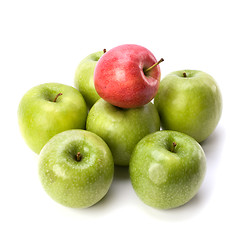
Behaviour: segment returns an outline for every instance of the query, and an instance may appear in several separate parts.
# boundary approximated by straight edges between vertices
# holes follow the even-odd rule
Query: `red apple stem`
[[[58,93],[53,101],[54,102],[56,102],[57,98],[62,95],[62,93]]]
[[[76,156],[76,161],[79,162],[81,161],[82,157],[81,153],[79,151]]]
[[[156,66],[160,64],[160,63],[164,61],[164,60],[162,57],[160,60],[145,70],[144,69],[144,73],[147,73],[148,72]]]
[[[171,152],[175,153],[175,148],[177,144],[175,143],[177,142],[174,142],[172,143]]]
[[[187,75],[186,72],[183,72],[183,77],[185,77],[186,79]]]

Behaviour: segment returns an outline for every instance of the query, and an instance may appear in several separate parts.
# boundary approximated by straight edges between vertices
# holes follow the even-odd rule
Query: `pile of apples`
[[[76,71],[74,84],[76,88],[58,83],[46,83],[32,88],[23,96],[18,109],[18,118],[20,130],[27,144],[35,153],[39,154],[39,174],[40,180],[45,190],[52,199],[65,206],[76,208],[84,208],[94,205],[106,195],[111,185],[114,175],[114,165],[129,167],[129,173],[132,185],[139,198],[148,205],[157,208],[164,209],[175,208],[186,203],[196,195],[203,181],[206,170],[206,160],[204,152],[199,143],[205,140],[215,129],[220,119],[222,110],[222,100],[220,91],[214,79],[208,74],[201,71],[191,70],[178,71],[168,74],[160,83],[161,73],[159,64],[164,59],[157,60],[149,50],[141,46],[132,44],[124,44],[107,51],[105,50],[91,54],[81,61]]]

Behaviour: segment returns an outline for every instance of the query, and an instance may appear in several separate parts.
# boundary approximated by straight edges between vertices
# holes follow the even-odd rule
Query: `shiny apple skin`
[[[57,202],[67,207],[76,208],[87,208],[99,202],[107,193],[112,183],[114,172],[114,165],[111,152],[108,146],[100,137],[93,133],[83,130],[75,129],[73,130],[68,130],[55,135],[44,147],[40,152],[39,161],[39,176],[41,184],[48,195]],[[76,157],[79,152],[81,154],[81,158],[78,162]]]
[[[203,71],[193,70],[182,70],[180,71],[172,72],[162,79],[160,85],[158,92],[154,99],[154,103],[159,113],[161,120],[162,128],[168,130],[173,130],[185,133],[196,139],[198,142],[202,142],[210,136],[217,126],[222,114],[222,98],[220,89],[213,77]],[[186,77],[182,76],[185,71]]]
[[[78,90],[68,85],[57,83],[44,83],[30,89],[22,98],[19,104],[18,111],[18,122],[20,131],[26,143],[35,153],[39,154],[44,145],[56,134],[69,129],[84,129],[87,116],[87,106],[84,99]],[[53,101],[57,94],[62,93],[62,95],[57,98],[56,102]]]
[[[132,109],[125,109],[114,106],[102,99],[99,99],[93,106],[89,112],[87,119],[86,128],[89,131],[93,132],[102,138],[108,145],[113,155],[114,163],[121,166],[128,166],[132,151],[138,142],[145,136],[160,129],[160,120],[157,111],[155,107],[151,102],[141,107]]]
[[[94,77],[94,70],[97,63],[97,62],[104,53],[104,51],[99,51],[89,55],[80,62],[76,70],[75,75],[74,81],[74,85],[80,92],[84,98],[89,109],[93,106],[93,105],[100,97],[97,93],[95,89],[93,77]]]
[[[146,204],[152,207],[162,209],[169,209],[181,206],[190,201],[198,192],[203,182],[206,171],[206,159],[204,151],[198,142],[190,136],[179,132],[167,130],[162,130],[148,135],[141,140],[136,146],[132,154],[129,167],[131,182],[138,197]],[[175,147],[173,149],[173,143],[175,143]]]
[[[94,72],[94,82],[96,90],[101,98],[102,98],[113,105],[123,108],[133,108],[145,105],[153,99],[157,92],[161,75],[160,66],[158,65],[145,74],[144,70],[155,64],[157,61],[153,54],[147,49],[141,46],[132,44],[123,44],[108,51],[99,59]]]

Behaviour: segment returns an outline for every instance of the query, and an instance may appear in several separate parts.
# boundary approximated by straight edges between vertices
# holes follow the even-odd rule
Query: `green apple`
[[[18,109],[18,120],[21,133],[27,144],[34,152],[38,154],[42,148],[48,141],[51,138],[56,134],[69,129],[84,129],[87,116],[87,106],[81,94],[73,87],[57,83],[46,83],[34,87],[25,94],[21,100]]]
[[[222,110],[222,99],[219,87],[214,79],[208,74],[204,72],[195,70],[184,70],[171,73],[161,80],[157,95],[155,96],[154,103],[159,113],[161,120],[162,128],[168,130],[173,130],[185,133],[193,137],[199,142],[201,142],[207,138],[215,129],[220,119]]]
[[[196,140],[185,134],[174,131],[164,130],[150,134],[142,139],[136,146],[130,160],[129,169],[131,181],[134,189],[139,198],[146,204],[155,208],[166,209],[174,208],[182,205],[186,203],[195,196],[199,189],[205,176],[206,166],[206,162],[205,155],[202,148]]]
[[[54,136],[44,147],[40,153],[39,162],[39,172],[40,180],[44,189],[51,198],[57,202],[65,206],[75,208],[85,208],[91,206],[99,201],[105,196],[109,189],[113,178],[114,168],[113,158],[108,146],[100,137],[93,133],[84,130],[76,129],[74,130],[68,130]]]
[[[89,108],[93,107],[92,106],[100,97],[96,91],[95,88],[94,83],[94,79],[93,79],[95,67],[97,63],[101,56],[105,53],[105,48],[103,51],[99,51],[91,54],[82,60],[79,64],[76,70],[75,75],[74,84],[75,86],[80,92],[83,96]]]
[[[131,154],[136,144],[145,136],[160,129],[160,120],[157,111],[155,107],[151,102],[141,107],[137,108],[125,109],[114,106],[102,99],[99,99],[94,105],[89,112],[86,125],[86,129],[99,135],[108,145],[113,155],[113,158],[116,165],[128,166]]]

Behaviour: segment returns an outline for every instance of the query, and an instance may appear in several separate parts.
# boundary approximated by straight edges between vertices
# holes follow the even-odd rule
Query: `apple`
[[[73,130],[68,130],[55,135],[44,147],[40,152],[39,161],[39,175],[41,183],[47,194],[55,201],[65,206],[75,208],[85,208],[94,205],[104,197],[110,188],[113,177],[114,169],[114,165],[112,155],[106,143],[97,135],[85,130],[75,129]]]
[[[74,84],[75,86],[80,92],[84,98],[86,102],[88,107],[91,108],[94,103],[100,98],[98,94],[95,89],[93,77],[94,75],[94,70],[97,63],[100,58],[105,52],[105,48],[103,51],[99,51],[91,54],[82,60],[79,64],[77,68],[75,73]]]
[[[145,136],[160,129],[160,120],[157,111],[155,107],[151,102],[141,107],[128,109],[121,108],[114,106],[107,102],[103,99],[99,99],[93,106],[89,112],[87,119],[86,128],[87,130],[95,133],[103,139],[108,145],[113,155],[113,158],[116,165],[124,166],[128,166],[131,154],[136,144]]]
[[[123,108],[133,108],[145,105],[153,99],[157,92],[161,74],[159,64],[163,59],[157,62],[157,61],[153,54],[147,49],[141,46],[132,44],[124,44],[111,49],[102,56],[97,63],[94,73],[94,82],[96,90],[100,97],[115,106]]]
[[[87,107],[84,99],[77,89],[63,84],[55,83],[46,83],[34,87],[25,94],[21,100],[18,109],[18,121],[21,133],[27,144],[35,153],[39,154],[42,148],[48,141],[51,138],[56,134],[69,129],[84,129],[87,116]]]
[[[158,131],[143,138],[136,146],[131,157],[129,168],[131,182],[138,197],[146,204],[152,207],[163,209],[175,208],[186,203],[196,195],[204,179],[206,168],[206,160],[204,152],[202,148],[196,140],[186,134],[174,131],[166,130]]]
[[[184,70],[171,73],[162,79],[158,92],[154,99],[154,103],[159,113],[161,120],[162,128],[168,130],[173,130],[185,133],[196,139],[199,142],[204,141],[215,129],[220,119],[222,110],[222,99],[219,87],[213,77],[204,72],[195,70]]]

